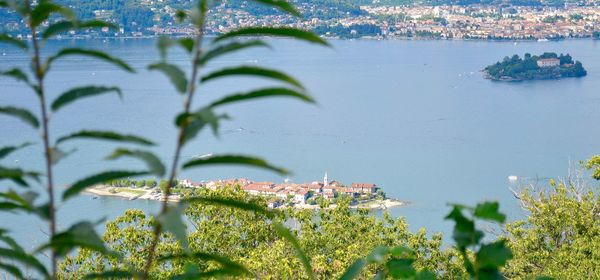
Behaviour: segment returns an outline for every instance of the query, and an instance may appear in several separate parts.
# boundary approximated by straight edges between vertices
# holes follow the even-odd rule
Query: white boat
[[[510,175],[509,177],[508,175],[508,180],[512,182],[519,180],[517,179],[519,178],[515,175]]]
[[[548,42],[549,40],[545,38],[541,38],[543,39],[538,39],[537,42]]]

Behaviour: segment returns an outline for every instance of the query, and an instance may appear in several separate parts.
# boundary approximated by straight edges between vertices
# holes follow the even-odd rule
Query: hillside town
[[[415,4],[399,6],[383,5],[375,1],[365,5],[352,4],[348,2],[316,1],[294,1],[303,17],[299,18],[284,14],[275,9],[247,1],[220,1],[210,10],[205,33],[210,34],[221,34],[240,27],[273,25],[290,26],[311,30],[323,36],[331,38],[369,38],[376,39],[399,38],[477,39],[490,40],[537,40],[541,41],[571,38],[600,38],[600,6],[595,2],[586,2],[565,4],[561,6],[536,5],[522,6],[507,4],[440,5],[436,6]],[[99,30],[89,30],[77,33],[72,31],[62,35],[67,38],[114,37],[143,37],[163,35],[186,36],[193,34],[194,30],[189,24],[177,22],[177,11],[188,8],[184,2],[141,0],[133,7],[103,6],[99,7],[89,4],[70,6],[87,17],[114,23],[120,27],[116,30],[106,28]],[[28,36],[15,16],[0,8],[1,30],[13,36],[21,38]]]

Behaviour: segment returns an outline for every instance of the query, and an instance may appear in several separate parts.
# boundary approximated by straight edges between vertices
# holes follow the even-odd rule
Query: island
[[[243,178],[195,182],[189,179],[177,180],[176,186],[171,189],[171,195],[165,197],[164,192],[167,185],[167,180],[133,180],[127,179],[110,181],[88,188],[86,192],[94,195],[93,200],[99,196],[114,196],[131,200],[142,199],[177,202],[184,198],[192,196],[200,192],[214,190],[221,188],[230,188],[235,191],[243,191],[249,194],[264,197],[268,207],[273,208],[318,209],[324,205],[328,208],[334,208],[338,200],[344,198],[351,198],[351,208],[382,209],[406,205],[407,203],[399,200],[388,198],[383,190],[374,183],[354,183],[346,185],[334,180],[329,180],[326,173],[322,181],[316,181],[308,183],[292,183],[288,181],[283,183],[263,182],[258,182]]]
[[[515,54],[511,57],[506,56],[503,60],[488,66],[483,70],[487,79],[498,81],[511,81],[542,80],[566,78],[573,77],[582,77],[587,75],[587,71],[584,68],[581,62],[573,60],[569,54],[564,55],[562,54],[558,55],[552,52],[547,52],[538,56],[527,53],[522,58]]]

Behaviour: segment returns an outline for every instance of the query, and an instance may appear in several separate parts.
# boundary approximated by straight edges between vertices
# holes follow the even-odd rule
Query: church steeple
[[[328,175],[326,171],[325,173],[323,182],[323,186],[328,186],[329,182],[328,179]]]

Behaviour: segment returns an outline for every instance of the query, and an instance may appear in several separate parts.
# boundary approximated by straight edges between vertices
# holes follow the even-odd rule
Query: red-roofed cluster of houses
[[[353,183],[349,186],[345,186],[337,181],[328,181],[326,174],[322,183],[317,181],[310,183],[285,183],[277,184],[273,182],[254,182],[245,178],[211,181],[200,183],[196,183],[187,179],[179,182],[182,186],[194,188],[205,187],[213,190],[225,186],[238,186],[243,190],[253,195],[258,195],[269,196],[275,198],[280,198],[281,200],[292,199],[293,203],[304,204],[311,196],[315,197],[320,196],[327,199],[332,199],[338,194],[346,194],[354,197],[375,194],[379,188],[374,184],[370,183]],[[275,207],[278,205],[270,205]]]

